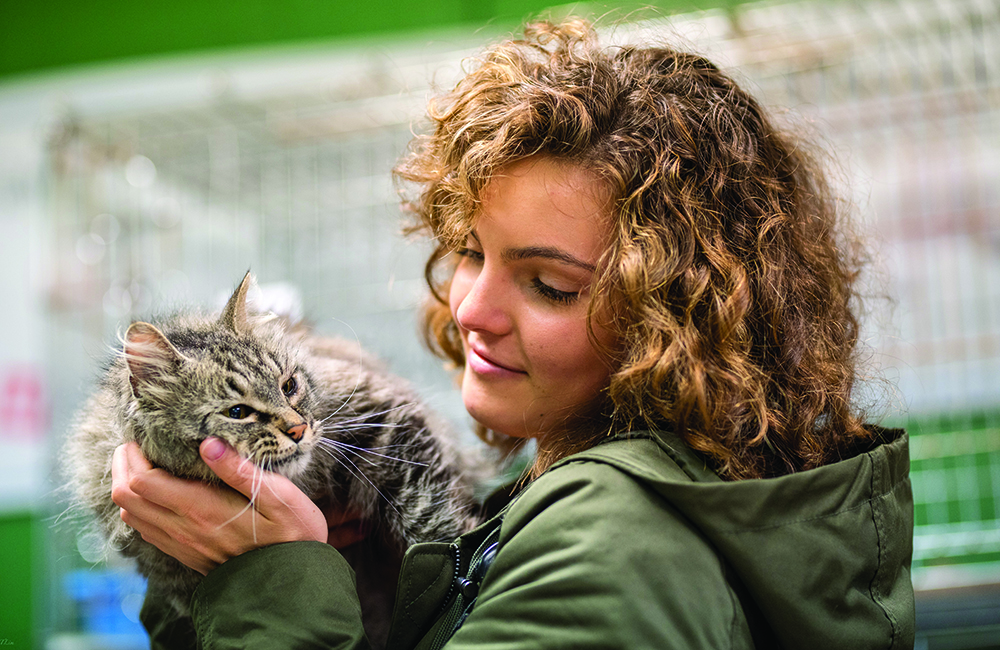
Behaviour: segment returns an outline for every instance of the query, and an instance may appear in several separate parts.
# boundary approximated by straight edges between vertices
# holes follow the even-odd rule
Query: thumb
[[[214,473],[225,483],[248,498],[251,498],[254,487],[254,473],[255,466],[248,460],[241,457],[235,449],[219,438],[209,436],[200,445],[200,453],[203,460]]]
[[[314,507],[310,499],[287,478],[279,474],[273,474],[260,468],[248,459],[244,458],[231,446],[219,438],[209,436],[200,445],[200,453],[203,460],[219,479],[253,503],[256,510],[267,517],[274,507],[296,505],[307,508]],[[265,484],[268,489],[262,489]]]

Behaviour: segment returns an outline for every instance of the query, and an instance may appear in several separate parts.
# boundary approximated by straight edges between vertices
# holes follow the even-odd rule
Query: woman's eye
[[[282,391],[286,397],[290,397],[296,393],[298,388],[298,382],[294,377],[290,377],[282,386]]]
[[[564,291],[556,289],[542,282],[539,278],[534,278],[531,284],[533,290],[539,295],[545,299],[558,304],[570,304],[577,300],[580,294],[577,292]]]
[[[455,254],[461,257],[467,258],[474,261],[481,262],[484,258],[484,254],[480,251],[479,251],[466,247],[455,250]]]
[[[250,416],[254,411],[251,407],[241,404],[230,408],[227,413],[228,417],[235,419],[244,419]]]

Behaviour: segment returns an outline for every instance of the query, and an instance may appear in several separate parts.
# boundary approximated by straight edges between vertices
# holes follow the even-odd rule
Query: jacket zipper
[[[439,650],[455,632],[455,625],[462,612],[462,603],[463,597],[460,592],[456,594],[458,581],[461,577],[460,573],[461,565],[460,546],[456,543],[452,543],[449,548],[452,552],[454,564],[453,578],[446,597],[443,602],[448,603],[454,593],[456,599],[442,617],[444,623],[438,630],[429,650]]]
[[[466,577],[461,575],[461,563],[460,548],[458,544],[451,544],[455,565],[454,576],[444,603],[448,601],[454,593],[456,599],[443,617],[443,623],[436,634],[429,650],[440,650],[463,623],[477,600],[479,587],[486,572],[496,555],[501,526],[497,525],[495,529],[489,533],[473,554]],[[471,587],[471,595],[467,594]]]

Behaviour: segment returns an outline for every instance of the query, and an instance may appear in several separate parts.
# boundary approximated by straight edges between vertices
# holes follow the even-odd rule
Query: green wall
[[[699,7],[736,5],[735,0],[660,0],[652,2],[616,0],[612,3],[581,3],[566,5],[557,0],[245,0],[172,0],[168,2],[140,2],[124,0],[0,0],[0,77],[66,66],[180,52],[202,51],[239,46],[314,42],[338,38],[382,35],[468,25],[472,30],[488,23],[511,27],[555,4],[559,13],[571,12],[587,15],[622,15],[642,7],[656,7],[659,12],[687,11]]]
[[[3,573],[0,583],[0,645],[16,648],[37,648],[37,641],[34,637],[35,631],[34,606],[38,599],[37,590],[42,583],[41,563],[43,546],[38,531],[36,519],[27,513],[12,513],[0,515],[0,563]]]

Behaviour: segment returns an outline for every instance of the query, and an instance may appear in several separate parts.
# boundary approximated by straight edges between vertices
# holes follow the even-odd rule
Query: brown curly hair
[[[418,189],[403,207],[417,218],[411,230],[432,233],[438,244],[425,269],[432,297],[424,313],[424,335],[438,355],[464,365],[461,340],[448,308],[449,252],[464,245],[484,187],[499,170],[524,157],[541,153],[589,170],[610,192],[612,243],[598,264],[587,317],[592,339],[595,313],[618,341],[614,349],[602,349],[616,368],[606,390],[609,429],[660,428],[674,431],[727,479],[776,476],[831,463],[867,444],[872,436],[852,407],[859,323],[854,311],[860,262],[858,239],[843,236],[840,213],[820,167],[797,140],[777,129],[758,102],[705,58],[665,47],[602,47],[591,24],[573,19],[561,24],[542,22],[527,25],[524,39],[504,41],[490,49],[454,88],[430,103],[433,132],[416,140],[395,171],[403,186]],[[596,442],[592,433],[568,435],[552,458],[536,461],[536,472],[558,457]]]

